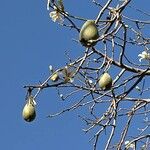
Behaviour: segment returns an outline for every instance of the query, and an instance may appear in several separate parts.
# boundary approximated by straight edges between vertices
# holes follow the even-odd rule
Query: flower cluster
[[[60,24],[61,23],[64,21],[63,17],[59,11],[57,7],[54,6],[54,11],[51,11],[49,14],[50,18],[51,16],[52,21],[56,22],[57,20]]]
[[[139,59],[140,62],[143,60],[141,59],[150,60],[150,53],[146,52],[148,51],[143,51],[142,53],[137,56],[142,57],[140,58]]]

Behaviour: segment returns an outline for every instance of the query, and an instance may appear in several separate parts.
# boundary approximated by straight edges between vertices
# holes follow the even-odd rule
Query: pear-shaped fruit
[[[98,83],[99,83],[100,88],[104,90],[109,90],[112,86],[112,78],[111,77],[108,73],[104,72],[106,73],[102,74],[100,78]]]
[[[83,25],[81,28],[79,36],[79,40],[83,46],[87,46],[88,47],[93,46],[97,43],[96,41],[90,42],[93,40],[97,40],[99,37],[98,29],[94,21],[92,20],[87,20]]]
[[[31,103],[28,102],[27,105],[26,103],[23,109],[22,115],[25,121],[30,122],[34,120],[36,116],[35,105]]]

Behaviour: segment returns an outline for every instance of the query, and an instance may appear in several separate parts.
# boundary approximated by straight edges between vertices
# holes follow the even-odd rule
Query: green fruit
[[[23,110],[22,115],[25,121],[30,122],[34,120],[36,116],[35,106],[31,103],[27,103],[24,107]]]
[[[87,46],[88,47],[93,46],[97,43],[96,41],[90,42],[93,40],[97,40],[99,37],[98,29],[94,21],[92,20],[87,20],[83,25],[80,31],[79,38],[79,40],[83,46]]]
[[[104,90],[109,90],[112,86],[112,80],[111,76],[107,73],[104,73],[100,78],[98,83],[99,83],[100,88]]]

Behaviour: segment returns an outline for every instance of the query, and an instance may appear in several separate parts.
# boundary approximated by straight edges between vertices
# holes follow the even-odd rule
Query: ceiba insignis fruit
[[[30,97],[27,103],[26,103],[23,109],[22,114],[23,117],[25,121],[30,122],[34,120],[36,116],[35,105],[33,102],[33,101],[30,100]]]
[[[97,40],[99,37],[98,29],[94,21],[92,20],[87,20],[83,25],[81,28],[79,36],[79,40],[83,46],[89,47],[91,46],[93,46],[98,42],[94,41],[92,43],[92,40]]]
[[[109,90],[112,86],[112,80],[111,76],[107,73],[105,71],[104,75],[103,73],[99,79],[99,82],[98,82],[101,89],[105,90]]]

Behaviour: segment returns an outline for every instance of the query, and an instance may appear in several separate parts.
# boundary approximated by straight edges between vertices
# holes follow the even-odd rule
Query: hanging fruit
[[[99,79],[99,82],[98,82],[101,89],[104,90],[110,90],[110,89],[112,86],[112,80],[111,76],[107,73],[105,71],[104,75],[103,73]]]
[[[23,109],[22,114],[23,117],[25,121],[30,122],[34,120],[36,116],[35,105],[35,104],[34,100],[32,96],[31,95],[28,99],[28,100]]]
[[[91,41],[93,40],[97,40],[99,37],[98,29],[94,21],[92,20],[87,20],[83,25],[81,28],[79,35],[79,40],[83,46],[84,46],[88,47],[93,46],[98,42],[95,41]]]

